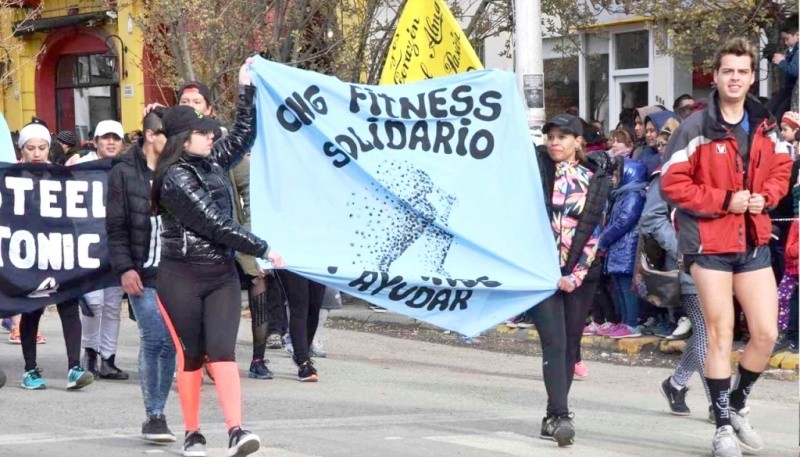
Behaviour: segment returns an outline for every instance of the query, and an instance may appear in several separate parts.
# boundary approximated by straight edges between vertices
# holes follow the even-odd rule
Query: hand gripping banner
[[[476,334],[535,305],[553,293],[560,275],[554,239],[544,205],[539,172],[514,74],[497,70],[484,70],[397,86],[371,86],[345,83],[337,79],[256,58],[252,76],[257,88],[258,134],[251,161],[251,201],[253,230],[284,256],[290,270],[396,312],[468,335]]]

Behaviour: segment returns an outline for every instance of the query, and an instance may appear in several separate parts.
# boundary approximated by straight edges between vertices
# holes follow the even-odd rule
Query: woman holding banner
[[[80,364],[80,353],[82,328],[79,312],[78,298],[57,304],[57,308],[62,325],[68,360],[67,389],[72,390],[80,389],[91,384],[94,380],[93,375],[82,368]],[[41,371],[37,364],[37,337],[40,320],[44,309],[21,314],[20,327],[22,350],[25,363],[25,372],[22,379],[22,387],[29,390],[38,390],[46,388],[46,381],[41,375]],[[47,128],[43,125],[34,123],[26,125],[20,131],[18,144],[21,150],[23,163],[42,164],[49,163],[48,157],[50,150],[51,136]]]
[[[582,149],[583,139],[583,124],[579,118],[568,114],[559,114],[544,125],[543,132],[546,136],[546,150],[537,150],[546,206],[557,246],[562,275],[558,282],[556,293],[532,309],[531,314],[540,337],[543,354],[543,374],[548,397],[546,415],[542,422],[540,437],[556,441],[560,447],[573,445],[575,432],[572,413],[568,410],[568,396],[574,375],[574,366],[578,356],[583,327],[593,298],[597,282],[602,272],[601,262],[595,262],[603,211],[611,185],[603,165],[595,158],[587,158]]]
[[[203,365],[207,354],[215,380],[215,385],[229,434],[228,456],[246,456],[260,448],[260,438],[242,428],[241,391],[238,367],[235,361],[235,347],[240,317],[240,284],[233,257],[236,251],[269,260],[277,268],[283,267],[283,258],[262,241],[232,219],[233,204],[226,172],[240,162],[255,140],[255,88],[250,84],[249,67],[253,60],[248,59],[239,72],[240,93],[234,126],[229,135],[214,143],[213,132],[218,124],[189,106],[175,106],[163,114],[163,129],[168,139],[157,166],[153,188],[152,210],[162,216],[162,256],[157,279],[157,289],[166,323],[172,335],[178,354],[178,388],[185,426],[184,456],[206,456],[205,438],[199,431],[199,407]]]

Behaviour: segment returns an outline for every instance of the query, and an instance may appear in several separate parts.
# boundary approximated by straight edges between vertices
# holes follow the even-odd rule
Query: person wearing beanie
[[[790,144],[791,146],[791,152],[793,160],[797,158],[798,152],[798,146],[797,135],[800,130],[800,114],[796,112],[788,111],[783,116],[781,120],[781,134],[782,140]]]
[[[67,131],[60,131],[56,136],[56,141],[60,144],[64,151],[63,156],[59,159],[58,163],[63,164],[70,160],[74,156],[80,154],[80,146],[77,137],[73,131]]]
[[[163,318],[171,334],[177,353],[177,383],[185,429],[183,456],[206,455],[206,440],[200,430],[199,413],[203,366],[207,359],[214,377],[215,386],[228,432],[228,456],[246,456],[260,448],[260,437],[242,428],[242,405],[241,386],[235,352],[240,316],[240,284],[233,255],[238,251],[270,261],[276,269],[284,266],[283,258],[264,241],[234,221],[231,216],[234,204],[229,182],[223,174],[240,162],[255,140],[256,130],[255,89],[251,84],[249,69],[253,59],[248,59],[239,72],[239,84],[245,88],[240,94],[233,129],[227,137],[215,142],[213,132],[216,122],[189,106],[178,106],[165,110],[162,120],[167,141],[157,163],[151,197],[151,211],[162,218],[162,248],[156,283]]]
[[[92,375],[84,370],[80,365],[81,323],[79,316],[79,310],[78,299],[70,299],[56,305],[61,320],[68,361],[67,383],[66,388],[70,390],[80,389],[92,383],[94,379]],[[23,355],[25,362],[25,372],[23,376],[21,386],[29,390],[38,390],[47,388],[47,382],[41,374],[42,370],[37,365],[37,344],[39,324],[44,308],[22,314],[19,327]],[[29,124],[20,130],[18,145],[22,151],[22,163],[39,164],[47,164],[51,142],[51,136],[47,128],[40,124]]]

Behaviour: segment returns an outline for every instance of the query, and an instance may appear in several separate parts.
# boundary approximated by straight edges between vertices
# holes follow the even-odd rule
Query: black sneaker
[[[152,415],[142,424],[142,438],[147,441],[158,443],[168,443],[175,442],[176,438],[167,426],[166,417],[162,414],[157,415]]]
[[[540,438],[555,441],[556,441],[559,447],[568,447],[574,444],[574,439],[575,431],[572,412],[558,416],[550,415],[543,417]]]
[[[183,446],[183,457],[207,457],[206,446],[206,438],[198,431],[191,432],[185,431],[185,438]]]
[[[85,348],[84,360],[82,364],[85,370],[93,375],[95,379],[99,378],[98,360],[100,357],[98,352],[91,348]]]
[[[317,382],[319,379],[317,372],[313,365],[313,360],[309,359],[301,363],[298,363],[299,367],[298,372],[298,377],[301,382]]]
[[[272,371],[268,368],[267,364],[268,360],[262,359],[254,359],[251,363],[249,370],[248,377],[258,379],[273,379],[274,376]]]
[[[118,368],[115,364],[115,353],[108,358],[102,360],[100,368],[99,373],[100,378],[104,379],[115,380],[126,380],[130,377],[127,373]]]
[[[230,457],[244,457],[257,451],[260,447],[260,440],[258,436],[246,430],[244,430],[238,427],[233,427],[229,432],[229,446],[227,454]]]
[[[691,414],[691,412],[685,401],[685,397],[689,387],[685,387],[682,389],[677,389],[672,386],[670,381],[671,377],[669,377],[661,383],[661,393],[667,401],[670,410],[673,415],[682,416],[687,416]]]

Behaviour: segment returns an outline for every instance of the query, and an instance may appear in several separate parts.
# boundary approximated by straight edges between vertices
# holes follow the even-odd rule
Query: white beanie
[[[46,141],[49,148],[51,141],[51,135],[47,128],[40,124],[31,123],[27,125],[20,130],[18,144],[19,148],[23,148],[26,142],[31,139],[42,139]]]

